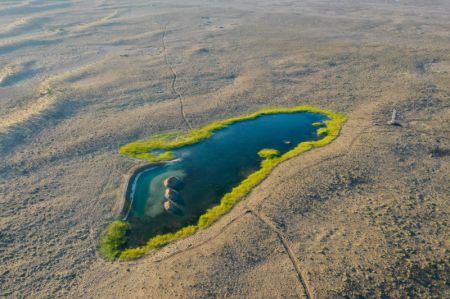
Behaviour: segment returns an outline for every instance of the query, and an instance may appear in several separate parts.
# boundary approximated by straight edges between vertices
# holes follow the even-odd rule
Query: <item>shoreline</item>
[[[346,115],[331,110],[318,108],[313,106],[299,106],[287,108],[267,108],[250,114],[214,122],[206,125],[200,128],[186,133],[187,139],[180,142],[173,142],[165,140],[150,140],[146,142],[136,142],[127,145],[121,148],[132,146],[136,148],[141,154],[145,152],[149,153],[152,150],[158,148],[169,151],[173,149],[199,142],[212,136],[214,132],[234,123],[240,121],[250,120],[266,114],[309,112],[322,114],[330,118],[324,121],[325,127],[317,128],[317,134],[326,136],[316,141],[308,141],[300,143],[294,148],[280,157],[263,161],[262,167],[248,177],[230,192],[224,195],[218,205],[212,208],[200,217],[196,225],[192,225],[182,228],[176,232],[156,236],[150,239],[145,246],[133,248],[127,248],[119,253],[119,260],[133,260],[141,257],[145,254],[153,249],[159,248],[177,240],[192,234],[211,225],[222,216],[227,213],[257,185],[267,177],[275,167],[282,162],[312,149],[324,146],[328,144],[338,137],[343,124],[347,119]],[[133,188],[135,181],[143,171],[157,165],[163,165],[172,161],[157,161],[137,166],[132,170],[126,185],[121,214],[125,216],[123,221],[127,221],[128,213],[124,215],[125,208],[131,206],[130,196],[133,192]],[[127,156],[124,152],[120,152],[122,155]],[[128,156],[135,156],[128,152]]]

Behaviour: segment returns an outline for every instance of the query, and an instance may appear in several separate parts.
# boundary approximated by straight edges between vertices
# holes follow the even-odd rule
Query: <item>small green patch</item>
[[[320,128],[317,130],[317,134],[320,135],[328,135],[330,132],[331,131],[327,128]]]
[[[280,152],[278,150],[274,149],[262,149],[262,150],[258,152],[258,155],[263,158],[268,159],[270,159],[281,156],[280,155]]]
[[[316,127],[320,127],[324,125],[323,124],[322,122],[314,122],[312,125]]]
[[[175,159],[176,157],[174,153],[170,151],[166,151],[168,152],[164,152],[156,156],[150,153],[137,153],[133,156],[136,158],[149,161],[150,162],[158,162],[169,161]]]
[[[100,240],[100,251],[101,255],[108,259],[112,260],[116,259],[119,255],[121,251],[126,244],[127,240],[126,236],[131,227],[129,223],[125,221],[113,221],[107,228],[104,232]]]

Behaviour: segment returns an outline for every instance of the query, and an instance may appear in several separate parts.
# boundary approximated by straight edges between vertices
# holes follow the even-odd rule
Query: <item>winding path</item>
[[[173,66],[169,61],[167,53],[166,41],[165,40],[167,32],[167,23],[164,27],[164,29],[162,37],[162,43],[165,62],[172,74],[172,79],[171,88],[173,93],[176,94],[178,99],[179,99],[181,116],[182,116],[184,122],[188,128],[188,129],[192,129],[192,127],[185,114],[182,94],[176,89],[177,74]]]
[[[307,299],[311,299],[312,298],[306,281],[302,273],[300,265],[293,251],[290,247],[288,242],[281,230],[269,219],[265,216],[264,216],[253,210],[250,210],[250,213],[269,227],[269,229],[275,233],[278,237],[290,259],[297,275],[297,277],[304,290],[304,293]]]

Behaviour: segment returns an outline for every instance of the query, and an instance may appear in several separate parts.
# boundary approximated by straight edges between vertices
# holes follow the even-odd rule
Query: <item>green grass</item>
[[[282,162],[314,148],[325,146],[338,136],[343,124],[348,118],[344,115],[339,113],[310,106],[300,106],[292,108],[268,108],[249,115],[237,117],[215,122],[198,129],[185,133],[171,133],[156,136],[146,141],[133,142],[124,146],[119,151],[121,155],[144,159],[152,162],[169,160],[174,158],[173,153],[168,154],[164,153],[157,156],[150,154],[151,150],[169,150],[196,143],[212,136],[215,131],[222,129],[238,121],[254,119],[263,115],[282,113],[289,113],[308,112],[324,114],[330,118],[322,123],[323,127],[318,128],[317,132],[325,137],[317,141],[302,142],[293,149],[281,156],[271,152],[270,158],[263,160],[260,169],[250,175],[229,193],[225,194],[218,205],[210,209],[200,217],[198,223],[184,228],[176,232],[153,237],[142,247],[126,249],[120,252],[120,256],[117,252],[124,244],[122,237],[109,237],[109,241],[105,243],[108,247],[109,256],[119,257],[122,261],[138,259],[151,250],[167,245],[166,244],[193,234],[199,230],[209,227],[222,216],[226,214],[257,185],[270,174],[273,169]],[[267,149],[262,151],[265,156],[272,149]],[[114,230],[109,234],[104,235],[115,236]]]
[[[125,221],[113,221],[107,228],[104,232],[100,240],[100,252],[102,256],[110,260],[113,260],[117,258],[121,252],[121,251],[126,244],[127,240],[126,236],[128,231],[130,230],[130,224]]]
[[[274,149],[262,149],[262,150],[258,152],[258,154],[261,158],[270,159],[281,156],[280,155],[280,152],[278,150]]]

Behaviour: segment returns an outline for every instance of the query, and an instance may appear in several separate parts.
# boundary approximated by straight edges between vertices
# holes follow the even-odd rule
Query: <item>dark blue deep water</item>
[[[207,209],[217,205],[224,194],[230,191],[249,175],[259,169],[262,159],[257,153],[262,149],[267,148],[277,149],[282,155],[304,141],[311,141],[319,139],[316,133],[317,127],[311,125],[316,122],[322,122],[328,118],[321,114],[305,112],[289,114],[285,113],[261,116],[255,119],[235,123],[226,128],[216,132],[212,137],[195,144],[177,149],[173,151],[179,160],[162,166],[157,166],[140,174],[136,181],[130,220],[133,227],[130,238],[130,246],[141,245],[154,235],[175,231],[185,226],[196,223],[198,219]],[[185,203],[182,207],[182,215],[174,215],[165,211],[163,206],[164,198],[164,189],[163,181],[170,176],[176,176],[184,182],[184,187],[179,192]]]

